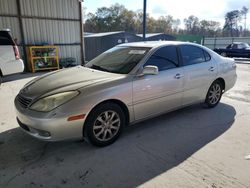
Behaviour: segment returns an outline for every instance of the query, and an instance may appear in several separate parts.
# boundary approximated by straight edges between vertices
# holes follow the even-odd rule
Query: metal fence
[[[244,42],[250,44],[250,37],[217,37],[213,38],[205,38],[204,37],[203,42],[202,44],[207,47],[211,49],[220,48],[224,48],[230,44],[234,42]]]

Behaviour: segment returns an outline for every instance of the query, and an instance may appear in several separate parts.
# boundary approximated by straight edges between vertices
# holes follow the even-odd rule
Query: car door
[[[241,57],[245,54],[243,54],[243,50],[240,48],[240,44],[233,44],[232,48],[231,57]]]
[[[214,81],[217,74],[217,66],[207,51],[197,46],[191,45],[180,45],[179,47],[181,55],[184,74],[183,103],[184,107],[186,105],[205,100],[206,94],[212,82]]]
[[[165,112],[179,107],[181,105],[183,81],[182,74],[183,76],[183,68],[179,66],[179,62],[178,57],[177,50],[176,46],[166,46],[162,47],[153,53],[143,66],[144,67],[150,65],[157,66],[159,70],[158,75],[153,75],[135,76],[133,83],[133,102],[134,108],[135,120],[139,120]]]
[[[243,43],[239,43],[241,44],[238,44],[238,49],[237,50],[238,56],[235,57],[248,57],[248,52],[246,48]]]

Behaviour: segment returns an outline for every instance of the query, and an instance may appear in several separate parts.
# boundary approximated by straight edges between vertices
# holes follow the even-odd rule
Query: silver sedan
[[[84,138],[93,144],[99,146],[104,146],[113,143],[119,136],[126,125],[132,124],[171,111],[196,103],[203,103],[209,108],[215,107],[219,102],[223,93],[233,87],[236,81],[236,66],[233,59],[222,57],[206,47],[191,43],[175,42],[146,42],[130,43],[119,45],[105,52],[88,63],[84,67],[80,66],[73,68],[56,71],[37,78],[26,84],[21,90],[15,99],[15,104],[17,115],[17,120],[21,128],[30,135],[42,140],[49,141],[56,141],[68,139],[79,139]]]

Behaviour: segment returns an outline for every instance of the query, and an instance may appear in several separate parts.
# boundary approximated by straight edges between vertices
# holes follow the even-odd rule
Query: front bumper
[[[38,139],[46,141],[55,141],[70,140],[81,139],[83,136],[82,131],[83,133],[83,127],[85,119],[83,119],[72,121],[67,121],[68,116],[66,114],[63,118],[61,114],[58,118],[55,114],[53,117],[49,117],[44,113],[40,113],[40,115],[39,116],[39,112],[34,112],[28,109],[23,109],[19,104],[17,100],[15,100],[15,104],[16,110],[17,120],[22,130],[28,134]]]

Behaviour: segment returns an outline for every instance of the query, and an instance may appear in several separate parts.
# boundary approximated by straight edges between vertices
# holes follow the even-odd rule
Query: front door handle
[[[177,79],[179,79],[183,77],[181,74],[177,73],[174,78]]]
[[[214,67],[210,67],[209,70],[210,71],[212,72],[216,69]]]

